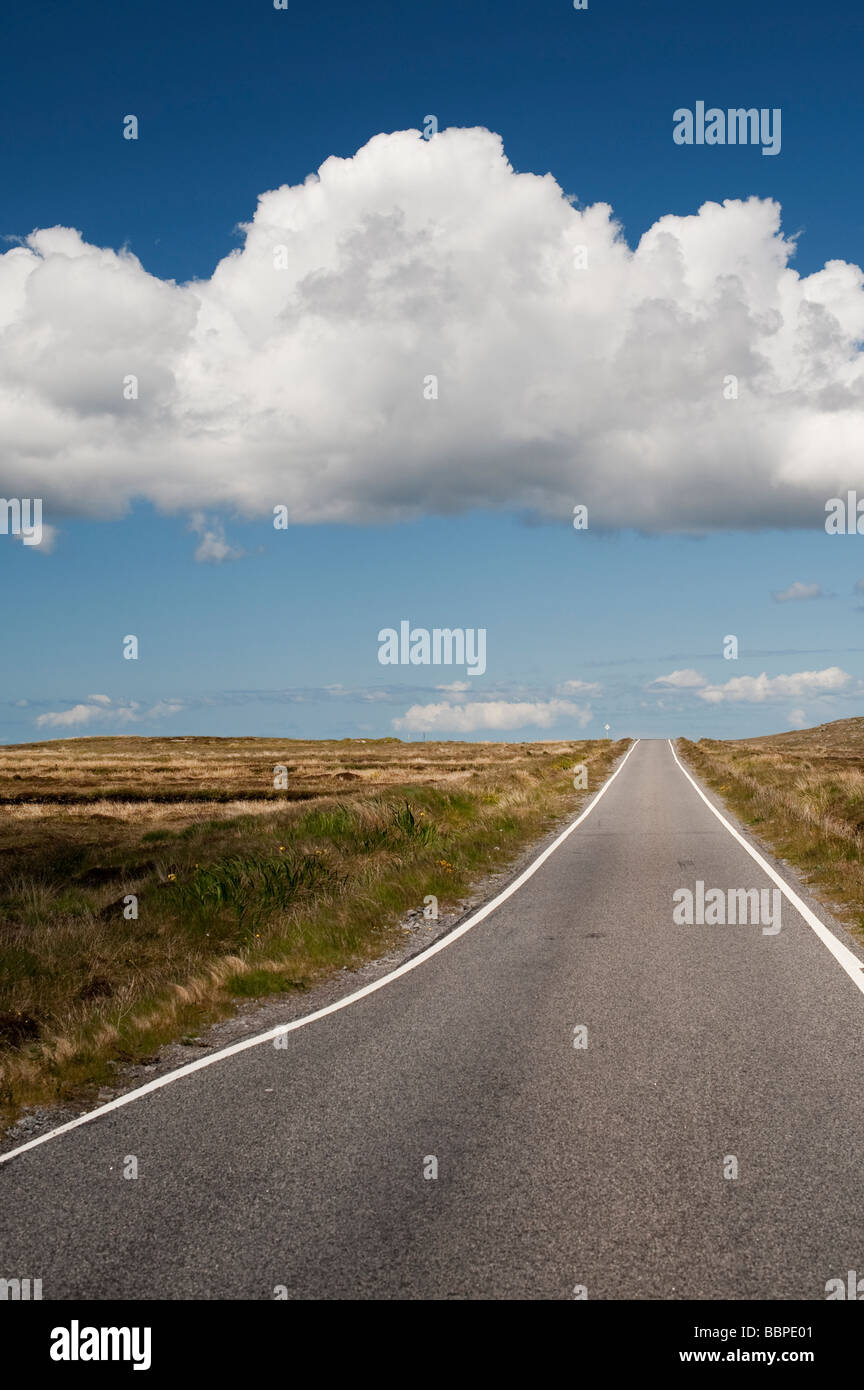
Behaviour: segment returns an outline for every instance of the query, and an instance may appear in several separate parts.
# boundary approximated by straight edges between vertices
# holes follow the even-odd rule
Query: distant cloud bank
[[[161,700],[149,707],[132,700],[126,701],[115,701],[105,695],[96,694],[87,696],[85,701],[60,711],[51,711],[38,715],[34,721],[39,728],[71,729],[97,723],[107,723],[122,726],[153,719],[169,717],[182,711],[184,707],[180,701]]]
[[[658,678],[650,683],[653,688],[690,690],[701,699],[712,704],[741,702],[758,703],[848,693],[853,683],[852,675],[835,666],[818,671],[804,671],[770,677],[764,672],[757,676],[736,676],[723,683],[713,683],[695,670],[674,671],[667,676]]]
[[[592,715],[590,708],[566,701],[555,699],[543,702],[531,702],[481,701],[459,705],[444,703],[410,706],[405,715],[392,720],[394,730],[407,732],[473,733],[481,730],[500,731],[530,726],[548,728],[560,721],[569,721],[581,728],[591,721]]]

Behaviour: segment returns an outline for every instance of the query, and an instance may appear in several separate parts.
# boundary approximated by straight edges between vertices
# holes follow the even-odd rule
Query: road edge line
[[[851,949],[841,942],[767,861],[735,828],[712,803],[679,759],[671,739],[667,739],[668,745],[675,761],[680,769],[710,810],[780,889],[789,902],[835,958],[862,994],[864,994],[864,965],[861,960]]]

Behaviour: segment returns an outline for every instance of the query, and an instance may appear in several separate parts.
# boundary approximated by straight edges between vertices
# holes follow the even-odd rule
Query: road
[[[826,1281],[864,1267],[864,997],[804,920],[784,901],[781,932],[765,935],[758,926],[686,926],[672,922],[672,894],[680,887],[760,888],[771,882],[690,785],[666,742],[641,741],[591,813],[517,892],[453,944],[357,1003],[292,1032],[279,1050],[269,1042],[238,1053],[0,1165],[0,1275],[43,1279],[43,1298],[269,1299],[279,1287],[289,1298],[570,1299],[579,1285],[590,1299],[824,1299]],[[125,1156],[137,1157],[139,1178],[123,1178]],[[587,1028],[587,1047],[573,1047],[578,1025]]]

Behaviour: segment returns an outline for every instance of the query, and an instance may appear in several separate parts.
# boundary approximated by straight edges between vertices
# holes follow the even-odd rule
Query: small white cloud
[[[796,581],[791,584],[787,589],[773,592],[773,598],[778,603],[827,597],[819,584],[806,584]]]
[[[84,726],[96,720],[107,720],[111,722],[122,724],[133,722],[138,718],[134,706],[125,706],[110,710],[99,704],[86,704],[80,703],[64,711],[46,713],[38,716],[35,723],[40,727],[69,727]]]
[[[558,685],[557,690],[559,694],[576,694],[586,696],[599,694],[602,689],[602,684],[595,682],[587,682],[577,679],[562,682]]]
[[[41,535],[38,541],[32,540],[27,543],[24,549],[37,551],[44,554],[48,554],[53,552],[59,532],[58,528],[43,522],[41,526]],[[22,535],[14,535],[14,539],[23,540]]]
[[[111,705],[111,699],[107,695],[101,694],[91,694],[86,697],[87,701],[91,703],[101,704],[107,706]]]
[[[659,677],[648,684],[652,686],[658,686],[682,689],[703,687],[708,684],[707,679],[702,675],[692,668],[672,671],[668,676]]]
[[[470,681],[456,681],[449,684],[436,685],[434,689],[446,693],[463,693],[469,691],[472,687]]]
[[[241,548],[232,547],[226,540],[224,524],[216,519],[209,520],[200,512],[195,512],[190,519],[189,529],[199,535],[200,539],[195,551],[194,557],[197,563],[220,564],[228,560],[242,559],[246,552]]]
[[[170,717],[182,711],[184,707],[182,702],[174,700],[167,700],[158,702],[145,712],[142,718],[155,718]]]
[[[790,711],[787,717],[790,724],[796,728],[806,727],[807,721],[806,711],[802,708],[795,708]]]
[[[393,719],[393,728],[408,732],[448,732],[467,733],[482,730],[509,730],[530,725],[547,728],[561,720],[570,720],[582,728],[593,718],[590,708],[561,700],[551,700],[546,702],[517,702],[491,701],[454,705],[447,703],[411,706],[404,716]]]

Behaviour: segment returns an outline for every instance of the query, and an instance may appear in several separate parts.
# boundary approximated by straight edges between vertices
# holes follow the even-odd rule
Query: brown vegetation
[[[9,1121],[24,1103],[74,1096],[112,1078],[114,1068],[227,1013],[237,997],[303,989],[329,972],[376,956],[393,944],[402,915],[435,894],[443,909],[457,902],[484,873],[499,868],[581,799],[572,791],[573,764],[588,763],[590,788],[597,789],[625,744],[602,742],[510,744],[402,743],[396,740],[313,742],[254,739],[105,737],[0,748],[0,1114]],[[273,789],[275,766],[288,767],[287,790]]]

